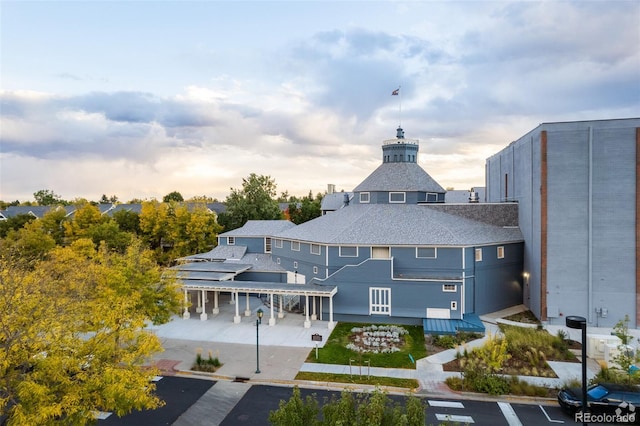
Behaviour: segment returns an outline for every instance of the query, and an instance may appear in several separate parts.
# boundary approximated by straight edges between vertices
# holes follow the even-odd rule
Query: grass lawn
[[[370,324],[350,323],[339,323],[329,337],[323,348],[318,349],[318,359],[316,359],[316,349],[311,350],[306,362],[348,365],[352,359],[352,365],[366,365],[365,361],[370,361],[371,367],[402,368],[415,369],[415,363],[411,361],[410,355],[416,360],[427,356],[423,330],[422,326],[403,326],[409,333],[404,336],[405,342],[400,351],[392,353],[361,353],[345,348],[350,342],[351,328],[360,327]]]
[[[417,389],[419,386],[419,382],[415,379],[408,379],[385,377],[365,376],[367,375],[360,376],[356,374],[353,375],[343,374],[317,373],[313,372],[299,372],[294,379],[303,380],[325,382],[332,382],[348,384],[364,384],[376,386],[384,386],[397,387],[411,389]]]

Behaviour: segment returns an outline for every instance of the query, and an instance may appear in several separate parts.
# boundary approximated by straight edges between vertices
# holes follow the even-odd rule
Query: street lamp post
[[[261,372],[259,366],[259,325],[261,324],[261,320],[263,315],[263,311],[259,308],[257,311],[256,328],[256,363],[257,367],[256,369],[256,373],[260,373]]]
[[[582,411],[583,425],[588,424],[584,421],[587,411],[587,405],[586,364],[587,360],[586,351],[587,342],[586,335],[587,322],[585,318],[580,316],[566,316],[566,326],[573,329],[581,329],[582,349],[581,353],[582,357]]]

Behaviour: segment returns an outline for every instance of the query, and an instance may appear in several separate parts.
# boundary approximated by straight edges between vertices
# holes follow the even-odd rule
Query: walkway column
[[[247,317],[251,316],[250,303],[249,298],[249,294],[247,291],[246,296],[246,306],[244,314],[246,318]]]
[[[333,320],[333,295],[331,295],[329,299],[329,317],[328,328],[329,330],[333,330],[336,324],[335,323]]]
[[[202,312],[200,316],[201,321],[203,321],[207,320],[208,316],[206,312],[206,290],[202,290]]]
[[[316,301],[315,296],[312,296],[312,300],[313,312],[311,316],[311,320],[317,320],[316,309]]]
[[[219,293],[218,291],[214,291],[214,306],[212,312],[212,314],[219,314]]]
[[[270,312],[269,325],[272,326],[276,324],[276,321],[274,315],[274,310],[273,293],[271,293],[270,296]]]
[[[197,302],[196,313],[201,313],[202,311],[201,293],[198,290],[197,293]]]
[[[281,319],[284,317],[283,308],[284,300],[283,295],[279,295],[280,306],[279,309],[278,318]]]
[[[311,324],[309,317],[309,297],[307,294],[305,297],[305,301],[306,305],[305,312],[306,318],[304,324],[304,328],[310,328]]]
[[[184,306],[183,319],[188,319],[190,318],[189,305],[188,294],[188,290],[186,289],[184,289]]]
[[[241,322],[241,318],[239,314],[239,310],[238,303],[235,303],[235,310],[234,323],[239,323]],[[232,292],[232,295],[235,295],[236,301],[238,296],[237,292]]]
[[[232,292],[231,293],[230,304],[235,304],[235,300],[237,297],[236,298],[236,293]]]

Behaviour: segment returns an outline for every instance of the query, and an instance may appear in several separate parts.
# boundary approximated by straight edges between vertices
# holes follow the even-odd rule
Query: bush
[[[217,356],[213,358],[211,351],[209,351],[207,359],[204,359],[201,355],[200,351],[198,351],[194,365],[192,366],[192,370],[199,371],[210,372],[214,372],[222,365]]]

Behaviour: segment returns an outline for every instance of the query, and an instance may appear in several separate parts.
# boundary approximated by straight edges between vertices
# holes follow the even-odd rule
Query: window
[[[405,203],[405,192],[390,192],[389,195],[389,203]]]
[[[434,247],[417,247],[416,250],[416,258],[436,258],[437,256],[436,248]]]
[[[230,245],[235,245],[235,237],[227,237],[227,244]]]
[[[504,248],[503,246],[499,246],[498,248],[497,246],[497,258],[499,259],[503,259],[504,257]]]
[[[291,250],[296,251],[300,251],[300,242],[296,241],[291,241]]]
[[[281,260],[282,259],[278,258],[277,257],[276,262],[279,266],[281,264]]]
[[[313,273],[316,274],[318,273],[318,268],[319,267],[315,266],[313,268]]]
[[[362,192],[364,193],[360,193],[360,203],[369,203],[370,201],[370,193],[368,192]]]
[[[281,239],[275,239],[275,247],[278,248],[283,248],[283,240]]]
[[[339,249],[339,256],[342,257],[357,257],[358,255],[358,247],[354,247],[340,246]]]
[[[443,284],[442,288],[443,292],[456,292],[456,285],[454,284]]]
[[[370,314],[391,315],[391,288],[386,288],[370,287]]]
[[[426,201],[429,202],[437,202],[438,200],[438,194],[436,193],[427,193],[426,196]]]
[[[294,269],[297,269],[298,267],[298,262],[296,261],[294,261],[293,264]]]
[[[457,311],[457,301],[451,301],[450,305],[450,309],[455,311],[456,309]]]
[[[321,249],[320,245],[316,244],[311,244],[310,249],[311,254],[320,255],[321,253]]]
[[[480,248],[476,248],[475,251],[475,261],[477,262],[482,261],[482,249]]]
[[[266,237],[265,240],[265,253],[271,253],[272,249],[272,240],[270,237]]]

